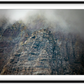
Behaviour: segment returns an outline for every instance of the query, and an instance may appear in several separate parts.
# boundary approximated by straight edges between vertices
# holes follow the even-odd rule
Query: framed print
[[[43,1],[39,2],[39,1],[34,2],[30,1],[24,1],[17,2],[13,1],[5,2],[4,1],[0,3],[0,80],[3,82],[7,82],[16,83],[18,83],[14,81],[18,81],[20,83],[28,82],[35,83],[37,82],[42,83],[46,83],[44,82],[50,83],[54,82],[55,83],[61,83],[65,82],[70,83],[76,82],[74,83],[83,83],[84,79],[83,74],[84,76],[84,23],[84,3],[79,1],[75,2],[68,2],[64,1],[64,2],[57,1],[50,2],[52,1],[46,1],[48,2]]]

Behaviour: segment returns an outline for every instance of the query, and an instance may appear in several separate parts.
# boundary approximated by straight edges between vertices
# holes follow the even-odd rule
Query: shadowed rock
[[[79,38],[73,34],[64,34],[57,32],[55,37],[54,39],[54,35],[47,29],[41,29],[41,30],[33,32],[31,36],[29,38],[27,37],[24,41],[22,40],[16,45],[12,51],[11,55],[10,53],[10,58],[8,62],[4,67],[1,73],[1,74],[10,75],[65,75],[80,74],[84,74],[84,70],[83,59],[82,59],[84,56],[83,52],[83,48],[82,46],[83,44]]]

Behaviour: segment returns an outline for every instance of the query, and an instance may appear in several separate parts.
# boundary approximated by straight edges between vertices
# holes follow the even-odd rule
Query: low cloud
[[[83,34],[84,28],[84,22],[83,24],[84,20],[84,10],[78,9],[58,9],[54,10],[0,10],[0,21],[1,23],[1,18],[5,16],[10,23],[13,23],[15,21],[22,20],[27,26],[30,22],[32,24],[32,28],[34,28],[38,27],[37,29],[41,27],[42,28],[46,27],[45,28],[52,26],[50,27],[53,29],[50,29],[54,32],[58,30],[57,29],[58,25],[60,29],[61,27],[64,31],[69,32],[77,33],[80,34],[84,39],[83,35],[84,37],[84,32]],[[37,24],[36,21],[34,25],[34,23],[34,22],[36,18],[39,18],[43,20],[41,22],[37,21]],[[35,25],[36,23],[38,26]]]

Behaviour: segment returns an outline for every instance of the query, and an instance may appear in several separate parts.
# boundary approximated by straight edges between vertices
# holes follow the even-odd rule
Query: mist
[[[31,30],[35,30],[34,31],[41,28],[46,28],[50,27],[51,31],[54,32],[59,30],[61,31],[63,30],[64,33],[68,33],[71,32],[79,34],[80,36],[84,38],[84,32],[83,34],[84,28],[83,29],[84,25],[83,23],[84,21],[84,10],[78,9],[80,10],[76,9],[59,9],[53,10],[54,9],[50,10],[0,10],[0,24],[2,21],[3,18],[4,20],[4,16],[7,24],[12,23],[16,21],[22,20],[27,26],[29,26],[30,22],[32,26],[27,28],[31,28]],[[37,20],[37,22],[35,22],[39,17],[41,21]],[[5,28],[7,26],[6,24]],[[59,29],[60,27],[61,29]]]

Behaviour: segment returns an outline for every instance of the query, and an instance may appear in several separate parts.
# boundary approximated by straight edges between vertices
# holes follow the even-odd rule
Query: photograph
[[[0,9],[0,75],[84,75],[84,9]]]

